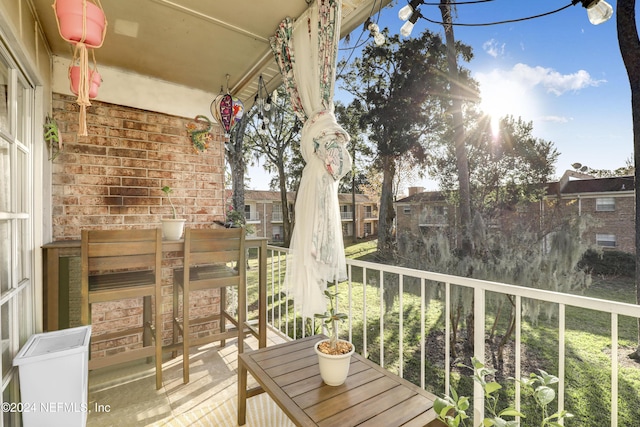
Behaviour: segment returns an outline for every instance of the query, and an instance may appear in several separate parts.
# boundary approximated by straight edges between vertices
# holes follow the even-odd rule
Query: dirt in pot
[[[352,347],[349,342],[342,341],[338,341],[335,348],[331,349],[329,341],[323,341],[318,346],[318,350],[325,354],[332,355],[339,355],[346,354],[350,352]]]

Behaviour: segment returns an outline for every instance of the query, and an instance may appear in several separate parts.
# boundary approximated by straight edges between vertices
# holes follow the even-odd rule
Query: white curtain
[[[288,18],[281,23],[275,36],[271,40],[271,45],[281,70],[284,82],[292,101],[292,105],[303,124],[300,149],[306,164],[303,171],[295,207],[295,224],[292,236],[285,279],[288,295],[293,298],[297,310],[304,318],[326,312],[327,302],[324,293],[328,282],[347,279],[338,196],[339,179],[351,170],[351,158],[346,147],[350,137],[336,122],[333,100],[335,81],[335,71],[340,24],[341,0],[317,0],[295,23]]]

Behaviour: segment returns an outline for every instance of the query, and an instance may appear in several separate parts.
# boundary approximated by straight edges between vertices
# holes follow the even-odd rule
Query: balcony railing
[[[245,218],[247,222],[259,222],[260,220],[259,215],[257,212],[253,212],[247,213],[249,212],[245,212]]]
[[[466,299],[472,307],[473,343],[484,343],[494,332],[491,328],[500,316],[500,307],[514,307],[514,337],[508,363],[512,365],[509,376],[520,378],[529,374],[528,369],[541,369],[558,376],[557,410],[573,410],[566,407],[567,393],[574,385],[575,376],[568,367],[580,353],[580,334],[594,332],[578,328],[586,326],[578,319],[580,313],[591,318],[604,318],[606,326],[598,325],[609,360],[602,380],[591,379],[602,390],[600,412],[610,412],[610,426],[618,426],[619,407],[627,407],[638,402],[619,402],[619,364],[617,356],[620,343],[633,343],[637,337],[619,336],[619,328],[623,324],[631,330],[640,318],[640,305],[617,302],[400,267],[347,259],[349,280],[334,285],[339,293],[338,310],[349,314],[349,321],[341,335],[355,343],[357,351],[395,373],[438,395],[450,389],[456,362],[452,357],[452,335],[455,329],[452,323],[461,301]],[[300,337],[318,332],[318,324],[303,323],[293,312],[293,302],[287,299],[283,283],[286,267],[287,249],[268,246],[268,300],[272,301],[267,315],[269,324],[288,337]],[[535,360],[540,366],[523,366],[522,355],[534,350],[522,336],[539,340],[534,343],[555,348],[558,360],[548,361]],[[474,419],[482,419],[484,415],[483,390],[479,384],[473,384]],[[474,345],[473,355],[481,361],[488,360],[485,345]],[[530,321],[526,314],[542,309],[551,317]],[[515,408],[521,408],[520,383],[514,382]],[[461,360],[468,366],[470,360]]]
[[[341,216],[341,219],[344,220],[352,220],[353,218],[353,212],[346,212],[342,211],[340,212]]]

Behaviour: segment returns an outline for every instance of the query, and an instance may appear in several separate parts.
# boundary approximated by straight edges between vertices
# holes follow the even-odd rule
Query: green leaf
[[[525,415],[518,411],[514,408],[512,407],[508,407],[503,410],[498,414],[501,416],[509,416],[526,418]]]
[[[501,389],[502,387],[499,383],[495,382],[490,382],[485,385],[485,392],[488,394],[490,394],[496,391]]]
[[[449,403],[449,402],[442,398],[438,397],[437,397],[434,402],[433,406],[434,410],[437,414],[441,414],[443,410],[449,407],[453,408],[452,407]]]
[[[547,405],[555,399],[555,391],[547,386],[541,386],[536,389],[535,394],[536,398],[543,406]]]
[[[457,407],[459,411],[466,411],[470,406],[470,402],[468,397],[464,396],[462,396],[457,402]]]

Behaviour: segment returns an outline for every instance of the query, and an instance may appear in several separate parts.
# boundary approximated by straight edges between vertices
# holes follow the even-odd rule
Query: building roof
[[[549,183],[547,187],[546,196],[552,196],[574,194],[599,193],[632,192],[636,189],[633,175],[601,178],[595,178],[565,179],[566,175],[560,181]],[[442,202],[446,201],[444,193],[439,191],[428,191],[411,195],[398,200],[394,203],[401,204],[436,202]]]
[[[634,176],[621,176],[619,177],[596,178],[590,179],[577,179],[568,181],[562,187],[562,181],[550,183],[547,189],[547,196],[554,196],[560,194],[573,194],[596,193],[631,192],[635,190]]]
[[[409,196],[398,200],[394,203],[413,203],[430,202],[434,202],[438,201],[442,202],[446,201],[444,193],[439,191],[429,191],[425,192],[421,192]]]

